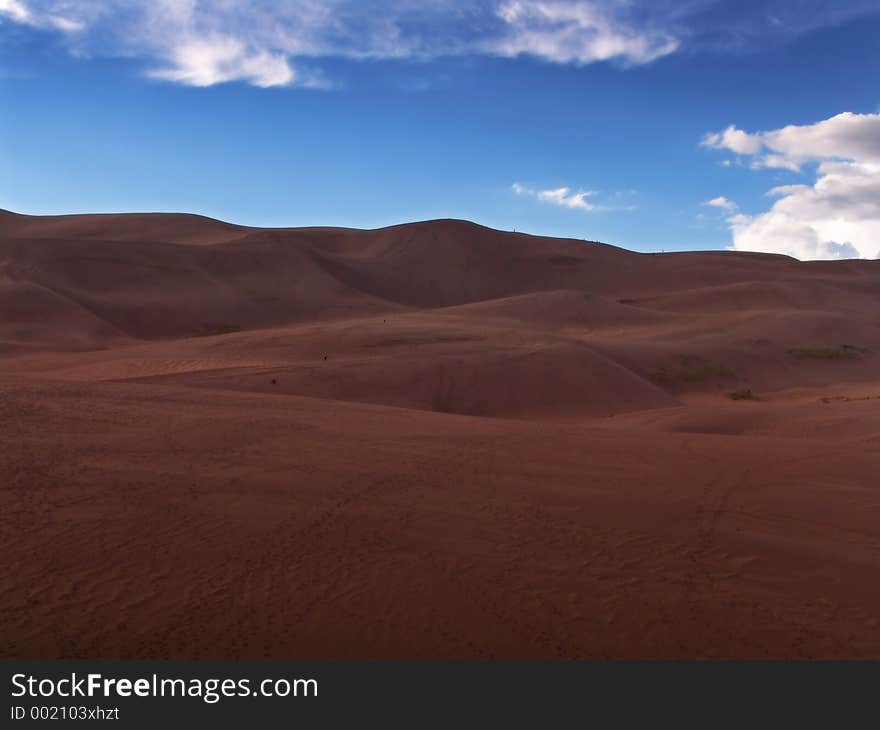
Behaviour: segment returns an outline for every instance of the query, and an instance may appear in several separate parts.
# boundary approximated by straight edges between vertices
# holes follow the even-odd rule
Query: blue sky
[[[226,0],[0,0],[0,207],[33,214],[123,211],[188,211],[252,225],[336,225],[371,227],[436,217],[466,218],[498,228],[601,240],[639,250],[738,249],[776,251],[804,258],[879,257],[880,248],[880,0],[870,2],[538,0],[388,0],[314,0],[230,2]]]

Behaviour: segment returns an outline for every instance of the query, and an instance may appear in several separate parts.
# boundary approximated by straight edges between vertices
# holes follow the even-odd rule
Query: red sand
[[[460,221],[433,221],[378,230],[244,228],[192,216],[150,215],[35,218],[0,212],[0,548],[3,554],[0,656],[22,658],[240,658],[880,657],[880,262],[800,263],[783,257],[732,253],[636,254],[600,244],[498,232]]]

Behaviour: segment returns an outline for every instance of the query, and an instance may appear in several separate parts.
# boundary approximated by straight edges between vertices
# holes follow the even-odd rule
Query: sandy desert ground
[[[880,642],[880,261],[804,263],[778,256],[736,253],[637,254],[606,245],[499,232],[461,221],[431,221],[378,230],[245,228],[184,214],[32,217],[1,213],[0,226],[0,656],[11,658],[879,658]]]

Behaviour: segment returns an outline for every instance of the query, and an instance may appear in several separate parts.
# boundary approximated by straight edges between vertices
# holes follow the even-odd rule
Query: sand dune
[[[737,253],[639,254],[597,243],[494,231],[464,221],[432,221],[369,231],[336,228],[254,229],[187,215],[23,216],[0,211],[0,493],[4,564],[0,655],[7,657],[880,657],[880,594],[873,588],[880,555],[880,264],[868,261],[805,263],[779,256]]]
[[[184,214],[114,214],[92,215],[36,216],[19,215],[8,211],[0,211],[0,233],[6,238],[49,239],[148,242],[159,242],[189,244],[213,244],[235,239],[243,235],[248,229],[200,216]]]

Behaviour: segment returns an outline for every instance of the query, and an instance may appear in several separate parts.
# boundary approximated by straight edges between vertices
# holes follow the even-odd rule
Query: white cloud
[[[50,25],[66,33],[72,33],[79,32],[85,29],[85,24],[82,22],[59,16],[49,16],[47,19]]]
[[[502,36],[489,42],[487,46],[491,51],[503,56],[532,55],[556,62],[585,64],[613,59],[635,64],[647,63],[674,52],[679,46],[679,41],[671,35],[662,31],[638,29],[614,17],[610,12],[612,4],[592,2],[571,2],[567,0],[510,0],[498,6],[497,13],[507,26]]]
[[[284,55],[263,50],[249,51],[239,39],[229,37],[218,36],[211,38],[195,38],[171,49],[168,68],[149,71],[151,77],[199,87],[205,87],[225,82],[243,80],[262,88],[290,85],[297,77]]]
[[[794,172],[799,172],[801,168],[802,163],[794,159],[786,157],[785,155],[771,154],[767,154],[752,160],[749,166],[752,170],[771,169],[785,169]]]
[[[0,19],[61,32],[78,55],[124,57],[143,60],[151,76],[176,83],[196,85],[241,81],[261,86],[314,85],[315,74],[309,71],[311,62],[328,57],[352,59],[426,59],[455,55],[533,56],[550,62],[580,65],[611,60],[626,65],[646,64],[668,55],[685,45],[696,50],[762,48],[771,40],[786,40],[808,30],[877,11],[876,0],[849,0],[844,9],[838,0],[815,0],[791,13],[779,7],[779,23],[770,24],[762,4],[740,9],[720,27],[713,9],[718,0],[690,0],[686,3],[654,0],[0,0]],[[732,127],[727,139],[738,140],[740,154],[750,154],[748,136]]]
[[[29,10],[23,3],[18,0],[0,0],[0,15],[4,16],[16,22],[23,23],[28,23],[31,19],[31,15]]]
[[[540,190],[524,186],[518,183],[514,183],[511,190],[518,195],[532,197],[542,202],[562,207],[590,212],[598,210],[599,206],[587,199],[596,194],[593,191],[580,190],[575,192],[569,187],[562,187],[554,189]]]
[[[85,25],[80,21],[53,13],[34,13],[22,0],[0,0],[0,17],[4,17],[17,23],[40,28],[54,29],[66,33],[74,33],[83,30]]]
[[[539,191],[537,196],[539,200],[564,207],[589,211],[596,207],[587,200],[589,196],[593,195],[593,191],[585,191],[573,192],[569,187],[564,187],[552,190]]]
[[[264,87],[308,84],[315,79],[302,65],[320,58],[379,59],[424,58],[469,54],[511,57],[526,53],[552,62],[583,64],[614,59],[630,65],[647,63],[675,51],[679,44],[672,33],[625,15],[618,0],[391,0],[173,0],[0,0],[0,16],[21,24],[79,34],[74,50],[90,55],[124,56],[146,60],[150,77],[187,85],[205,86],[232,81],[242,81]]]
[[[728,150],[743,155],[754,156],[753,165],[756,169],[766,167],[797,170],[806,163],[830,159],[869,160],[880,161],[880,115],[845,112],[811,125],[789,125],[780,129],[766,132],[748,133],[738,129],[733,124],[721,132],[704,135],[701,145],[715,149]]]
[[[761,150],[761,140],[755,136],[742,131],[732,125],[722,131],[705,135],[701,143],[704,146],[716,149],[727,149],[740,154],[754,154]]]
[[[728,212],[735,210],[737,206],[734,202],[723,196],[718,196],[718,197],[705,201],[702,205],[721,209]]]
[[[799,171],[807,165],[815,165],[815,182],[811,184],[794,184],[774,187],[768,194],[778,199],[767,212],[752,216],[742,214],[730,217],[734,249],[780,253],[803,259],[880,258],[880,114],[858,114],[846,112],[810,125],[790,125],[773,131],[746,133],[729,126],[724,132],[705,136],[702,144],[718,149],[726,149],[752,157],[752,169],[777,168]]]
[[[86,55],[112,55],[145,60],[148,77],[199,88],[238,80],[263,88],[295,85],[324,86],[322,76],[301,59],[335,56],[354,58],[383,58],[412,55],[415,49],[399,47],[395,23],[348,0],[241,0],[41,0],[19,0],[0,0],[0,15],[21,24],[71,33],[84,31],[71,40],[71,50]]]

